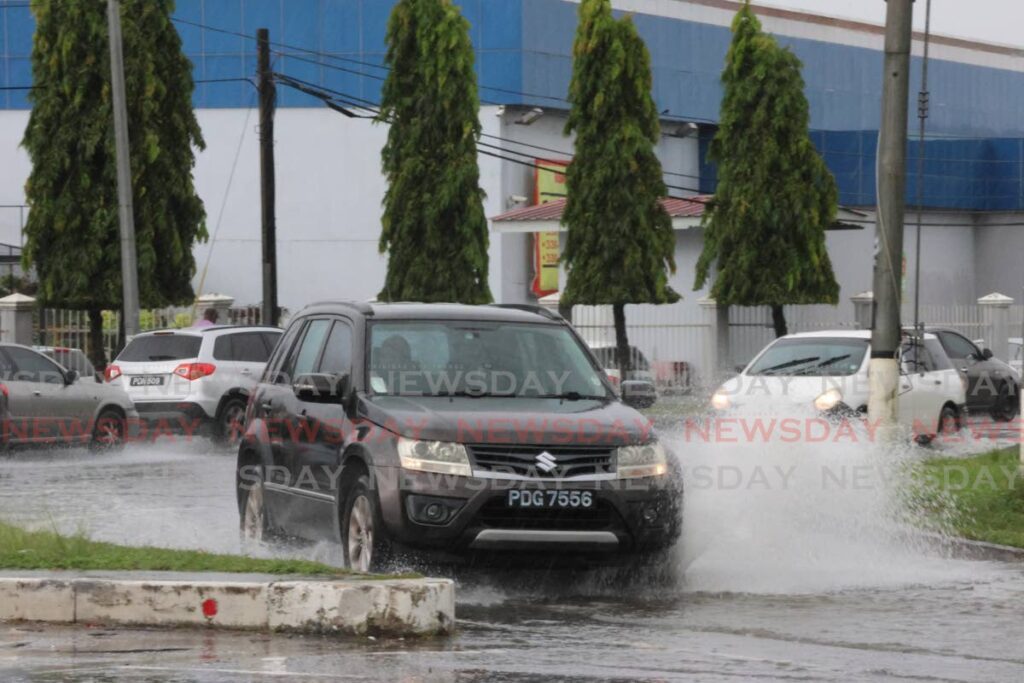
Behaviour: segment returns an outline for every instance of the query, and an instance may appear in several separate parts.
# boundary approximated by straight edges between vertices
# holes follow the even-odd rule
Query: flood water
[[[248,634],[0,626],[0,679],[53,681],[122,680],[190,681],[311,679],[433,681],[502,680],[867,680],[1024,681],[1024,565],[956,559],[913,535],[925,518],[907,495],[907,464],[927,454],[917,447],[884,449],[858,442],[708,442],[680,427],[663,433],[687,471],[684,538],[675,557],[676,586],[647,585],[622,574],[503,571],[456,575],[459,629],[452,639],[426,642],[359,642]],[[129,447],[124,453],[96,456],[80,450],[8,453],[0,457],[0,520],[84,532],[99,540],[237,552],[239,547],[233,490],[234,456],[214,448],[167,445]],[[337,563],[337,549],[329,545],[277,550]]]

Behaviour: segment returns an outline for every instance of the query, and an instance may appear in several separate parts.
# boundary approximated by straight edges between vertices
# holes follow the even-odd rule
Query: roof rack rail
[[[518,303],[495,303],[490,305],[494,307],[501,308],[519,310],[536,314],[551,320],[564,321],[564,318],[557,312],[538,304]]]
[[[322,300],[308,304],[308,307],[323,305],[337,305],[346,306],[354,309],[358,312],[365,315],[369,315],[373,313],[372,305],[366,302],[347,300]]]

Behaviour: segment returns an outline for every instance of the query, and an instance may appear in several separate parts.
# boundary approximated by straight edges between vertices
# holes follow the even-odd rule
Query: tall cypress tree
[[[98,0],[31,0],[36,22],[32,56],[34,88],[30,94],[33,107],[23,141],[33,166],[25,191],[31,209],[25,229],[24,266],[34,268],[39,280],[39,299],[43,305],[89,310],[91,332],[90,345],[94,363],[102,366],[102,310],[121,307],[120,240],[106,3]],[[126,91],[141,305],[151,307],[189,303],[195,298],[190,281],[195,271],[193,244],[206,238],[204,207],[193,187],[194,148],[205,146],[190,102],[193,88],[191,64],[182,52],[180,38],[170,20],[174,0],[123,0],[122,9]]]
[[[488,234],[479,179],[476,144],[481,131],[473,49],[469,37],[469,23],[449,0],[398,0],[388,22],[386,62],[391,68],[383,87],[380,120],[390,124],[387,142],[382,152],[382,163],[389,185],[384,201],[380,250],[389,254],[388,269],[380,300],[446,301],[477,304],[492,301],[488,283]]]
[[[568,229],[563,259],[569,272],[563,300],[571,304],[613,305],[618,364],[624,378],[630,367],[624,308],[627,303],[674,303],[680,296],[668,286],[668,274],[675,271],[674,253],[675,241],[671,220],[659,202],[666,192],[661,165],[654,151],[660,135],[658,112],[651,95],[652,79],[649,54],[630,17],[614,20],[609,0],[583,0],[579,10],[579,21],[574,47],[574,64],[569,96],[571,108],[565,131],[576,135],[574,158],[567,171],[567,204],[563,219]]]
[[[718,270],[710,293],[720,305],[771,306],[776,336],[787,334],[783,304],[838,303],[839,289],[825,245],[825,230],[836,220],[837,192],[834,179],[811,142],[808,131],[809,115],[799,59],[764,32],[748,1],[737,14],[732,25],[733,37],[722,76],[724,94],[720,117],[720,127],[710,147],[710,159],[718,164],[718,188],[704,220],[704,249],[697,263],[695,289],[703,288],[713,265]]]

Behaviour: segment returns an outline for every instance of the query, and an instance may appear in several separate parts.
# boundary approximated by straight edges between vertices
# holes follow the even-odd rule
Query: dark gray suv
[[[475,306],[444,304],[359,304],[339,302],[310,305],[291,321],[250,400],[237,465],[237,498],[243,535],[258,541],[281,535],[340,541],[348,565],[363,572],[387,566],[404,550],[428,559],[508,562],[512,560],[605,562],[646,556],[672,547],[680,534],[682,487],[678,463],[657,440],[648,420],[617,398],[599,364],[569,324],[554,313],[525,306]]]

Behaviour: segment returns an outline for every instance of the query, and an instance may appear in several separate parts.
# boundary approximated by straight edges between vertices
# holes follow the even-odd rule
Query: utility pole
[[[918,97],[919,134],[917,168],[917,220],[915,253],[914,294],[914,325],[915,335],[920,335],[923,331],[923,324],[920,318],[921,247],[922,240],[926,130],[926,123],[929,116],[930,98],[928,87],[928,78],[931,8],[931,0],[926,0],[926,17],[922,66],[921,87]]]
[[[133,205],[133,190],[131,180],[128,126],[124,74],[120,10],[120,0],[107,0],[110,60],[111,64],[111,87],[115,138],[121,250],[122,289],[123,299],[122,321],[126,341],[139,333],[139,295]]]
[[[898,356],[901,338],[901,285],[906,179],[906,160],[910,56],[912,36],[912,0],[888,0],[887,7],[883,85],[883,105],[880,134],[877,176],[878,182],[878,214],[877,247],[874,269],[874,311],[871,342],[869,418],[883,428],[881,433],[887,436],[893,434],[898,415],[898,393],[900,389],[900,372]]]
[[[257,32],[258,64],[259,119],[261,190],[262,272],[263,295],[262,308],[262,324],[278,325],[276,237],[275,198],[275,173],[273,128],[276,93],[270,66],[270,50],[268,29],[260,28]]]

